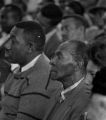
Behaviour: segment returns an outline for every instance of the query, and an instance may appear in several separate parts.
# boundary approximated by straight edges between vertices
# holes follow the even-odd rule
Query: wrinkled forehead
[[[16,35],[21,34],[24,30],[25,29],[18,28],[15,26],[14,26],[11,31],[10,33],[10,37],[12,35]]]
[[[59,46],[56,51],[67,52],[71,54],[74,54],[76,49],[76,45],[72,43],[70,43],[67,41],[63,43],[59,45]]]

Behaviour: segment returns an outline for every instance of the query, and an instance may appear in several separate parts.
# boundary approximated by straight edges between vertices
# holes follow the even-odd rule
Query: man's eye
[[[89,73],[94,77],[95,77],[95,73],[91,72]]]
[[[58,55],[58,59],[62,59],[62,56],[60,55]]]

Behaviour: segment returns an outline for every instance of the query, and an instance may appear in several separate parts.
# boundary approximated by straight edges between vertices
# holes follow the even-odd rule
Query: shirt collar
[[[38,59],[41,55],[40,53],[39,55],[34,58],[33,60],[23,67],[22,66],[21,72],[23,72],[29,69],[35,65]]]
[[[84,80],[85,77],[82,77],[80,80],[73,85],[69,87],[61,92],[61,96],[62,100],[65,100],[66,99],[65,94],[68,93],[68,92],[73,90],[74,89],[79,85],[82,80]]]

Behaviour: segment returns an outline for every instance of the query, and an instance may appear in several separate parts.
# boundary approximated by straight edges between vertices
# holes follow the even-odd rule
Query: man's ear
[[[84,64],[84,61],[82,60],[78,62],[76,66],[76,69],[74,70],[79,71],[79,69],[81,69]]]
[[[31,53],[34,51],[34,44],[31,42],[29,42],[28,45],[28,52]]]
[[[84,61],[82,60],[77,64],[79,64],[79,68],[82,68],[83,64],[84,66]]]

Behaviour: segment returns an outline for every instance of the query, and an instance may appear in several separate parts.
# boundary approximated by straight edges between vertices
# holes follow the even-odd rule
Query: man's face
[[[75,69],[76,63],[73,57],[65,47],[64,49],[64,45],[60,45],[55,53],[54,57],[52,58],[50,64],[51,62],[51,79],[56,80],[62,81],[64,79],[70,76],[74,73]]]
[[[90,73],[90,74],[93,78],[98,70],[99,71],[100,68],[96,65],[90,60],[89,59],[87,66],[87,72]]]
[[[62,20],[62,37],[63,41],[72,40],[77,39],[75,38],[79,38],[78,37],[81,32],[81,29],[76,27],[75,23],[73,18],[69,18],[69,19]]]
[[[3,11],[2,15],[1,16],[1,25],[3,32],[9,33],[13,26],[17,21],[16,17],[16,13],[12,11],[5,11],[7,10]]]
[[[4,47],[5,47],[5,56],[8,61],[12,63],[24,64],[23,63],[25,62],[28,51],[27,53],[28,49],[28,47],[24,39],[23,33],[23,29],[18,28],[14,27],[11,31],[10,33],[10,37],[8,41],[7,42]]]

